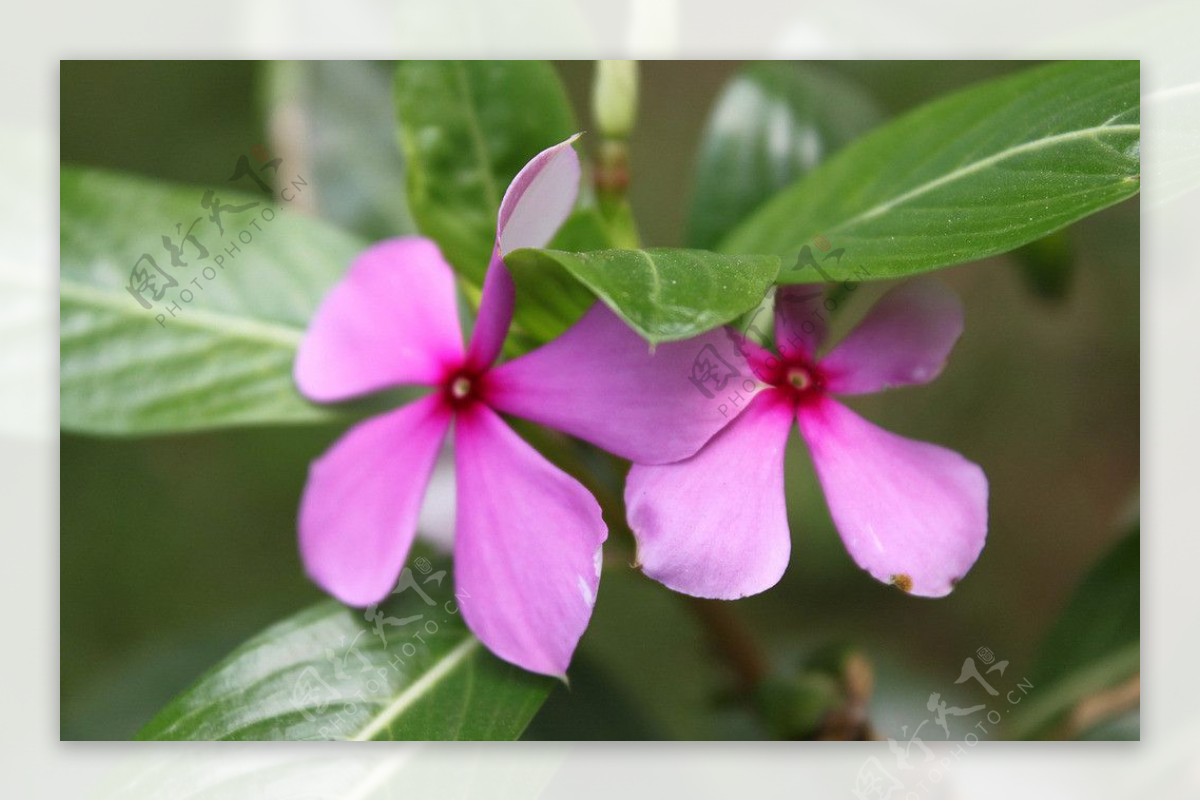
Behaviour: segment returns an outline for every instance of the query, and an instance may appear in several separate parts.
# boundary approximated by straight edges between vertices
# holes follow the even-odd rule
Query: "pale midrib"
[[[980,171],[1009,158],[1047,146],[1102,133],[1116,133],[1140,131],[1140,124],[1124,124],[1120,125],[1104,125],[1072,131],[1024,143],[996,153],[988,157],[959,168],[877,205],[846,220],[839,223],[835,228],[842,228],[875,218],[906,202],[947,184]]]
[[[167,330],[176,327],[196,329],[222,336],[295,348],[299,346],[304,334],[302,330],[278,324],[262,322],[197,308],[187,309],[178,317],[167,321]],[[125,317],[145,317],[150,311],[137,312],[133,309],[134,299],[111,291],[63,279],[60,283],[60,298],[75,300],[84,304],[111,310]]]
[[[644,251],[640,250],[638,252],[645,261],[648,266],[653,282],[647,297],[656,308],[661,297],[662,286],[661,279],[657,266],[650,254]]]
[[[363,729],[350,739],[354,741],[369,741],[386,728],[407,709],[419,700],[429,688],[435,685],[455,668],[480,645],[480,641],[471,635],[452,650],[430,670],[423,675],[398,696],[383,710],[370,721]]]

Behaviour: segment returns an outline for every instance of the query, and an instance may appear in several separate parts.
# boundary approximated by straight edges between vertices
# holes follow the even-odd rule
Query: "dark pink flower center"
[[[478,372],[464,367],[449,372],[440,384],[440,391],[445,402],[452,410],[459,410],[484,400],[484,392],[486,372]]]
[[[801,357],[784,358],[776,357],[771,360],[765,375],[760,376],[764,382],[773,386],[788,395],[797,405],[814,401],[824,393],[826,382],[824,374],[818,365]]]
[[[797,366],[788,369],[786,373],[786,379],[788,383],[793,389],[801,392],[809,389],[815,383],[815,379],[807,367]]]

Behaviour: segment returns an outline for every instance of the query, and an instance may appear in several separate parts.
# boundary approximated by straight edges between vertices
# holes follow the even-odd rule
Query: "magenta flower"
[[[457,493],[454,549],[456,592],[467,625],[496,655],[532,671],[562,676],[590,617],[599,582],[601,545],[608,534],[597,502],[580,483],[551,464],[508,427],[496,412],[511,413],[556,427],[628,458],[642,461],[677,460],[697,451],[724,423],[723,416],[695,394],[685,375],[692,356],[690,343],[661,346],[651,355],[646,344],[599,303],[559,339],[514,361],[494,367],[513,315],[514,285],[500,257],[516,248],[543,246],[569,214],[578,190],[580,166],[570,139],[537,155],[516,177],[501,202],[496,241],[474,330],[465,349],[459,323],[453,274],[433,242],[415,237],[385,241],[362,253],[320,306],[301,344],[295,366],[295,381],[304,395],[317,402],[338,401],[401,385],[429,385],[432,394],[356,425],[311,466],[299,514],[300,551],[307,571],[321,587],[348,605],[365,606],[381,601],[394,588],[413,541],[420,507],[438,451],[453,421]],[[681,411],[688,415],[688,425],[670,425]]]
[[[987,526],[987,480],[979,467],[951,450],[894,435],[869,423],[830,396],[869,393],[897,386],[926,383],[937,376],[962,330],[963,314],[956,296],[932,280],[916,280],[892,290],[878,302],[859,326],[825,357],[815,358],[824,336],[820,291],[811,287],[781,287],[776,298],[776,335],[779,357],[731,332],[732,345],[743,352],[761,381],[743,412],[693,457],[670,465],[634,465],[628,477],[625,493],[628,519],[638,541],[638,559],[647,575],[680,592],[703,597],[732,599],[764,591],[779,581],[789,560],[791,543],[784,500],[784,448],[794,419],[807,443],[834,522],[853,560],[874,577],[918,596],[943,596],[970,569],[984,546]]]

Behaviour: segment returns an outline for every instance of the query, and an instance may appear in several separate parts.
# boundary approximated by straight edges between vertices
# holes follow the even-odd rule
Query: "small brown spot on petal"
[[[891,585],[906,593],[911,592],[913,585],[913,579],[907,574],[895,574],[890,577]]]

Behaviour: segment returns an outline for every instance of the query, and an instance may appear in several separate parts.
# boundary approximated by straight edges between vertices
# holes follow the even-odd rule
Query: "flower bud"
[[[626,139],[629,135],[635,122],[638,87],[638,66],[636,61],[622,60],[601,60],[596,62],[596,70],[592,96],[593,116],[603,137],[614,139]]]

